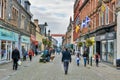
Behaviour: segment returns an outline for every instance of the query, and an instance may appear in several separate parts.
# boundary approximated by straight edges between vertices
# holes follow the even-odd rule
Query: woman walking
[[[32,61],[32,56],[34,56],[34,54],[31,48],[28,53],[30,61]]]

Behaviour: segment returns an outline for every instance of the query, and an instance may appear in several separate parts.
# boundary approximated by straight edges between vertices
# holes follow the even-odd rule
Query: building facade
[[[22,56],[22,47],[23,45],[26,51],[29,49],[30,45],[30,21],[32,16],[29,10],[28,11],[23,7],[19,1],[21,0],[0,0],[0,54],[1,52],[0,57],[0,61],[10,61],[11,59],[12,50],[16,47],[20,50],[21,58]],[[30,8],[30,4],[28,0],[25,5],[24,3],[25,6],[29,6]]]
[[[102,61],[111,62],[109,63],[114,63],[116,59],[116,43],[117,45],[116,40],[116,11],[115,13],[116,7],[116,1],[118,0],[76,0],[75,6],[74,9],[75,10],[74,13],[74,19],[75,23],[74,25],[78,24],[77,23],[77,20],[79,21],[80,30],[78,34],[80,35],[75,39],[79,38],[80,41],[83,41],[83,44],[86,40],[87,39],[92,39],[94,41],[94,45],[90,46],[89,47],[89,51],[88,49],[89,53],[88,51],[90,57],[91,57],[97,52],[99,53]],[[88,18],[90,19],[89,24],[88,22],[85,26],[81,25],[86,21],[86,18]],[[84,45],[82,50],[84,51],[85,47]],[[78,19],[76,18],[80,18]]]

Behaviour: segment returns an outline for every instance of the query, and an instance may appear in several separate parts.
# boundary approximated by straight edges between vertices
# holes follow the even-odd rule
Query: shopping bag
[[[22,64],[21,60],[18,60],[18,65],[20,66]]]

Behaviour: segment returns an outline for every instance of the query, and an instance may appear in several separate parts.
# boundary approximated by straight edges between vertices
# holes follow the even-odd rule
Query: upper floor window
[[[0,0],[0,18],[3,18],[4,20],[5,14],[6,4],[6,0]]]
[[[13,6],[12,9],[12,20],[17,27],[16,23],[17,25],[18,22],[18,9]]]
[[[99,13],[99,26],[101,26],[101,15],[102,15],[100,11]]]
[[[29,33],[30,31],[30,23],[28,21],[27,30]]]
[[[22,13],[21,20],[21,29],[25,29],[25,17]]]
[[[2,0],[0,0],[0,19],[2,16]]]
[[[105,15],[105,20],[106,24],[109,24],[109,10],[107,5]]]
[[[17,0],[19,4],[20,3],[21,5],[21,0]]]
[[[115,10],[115,2],[113,5],[113,22],[115,22],[115,12],[114,14]]]

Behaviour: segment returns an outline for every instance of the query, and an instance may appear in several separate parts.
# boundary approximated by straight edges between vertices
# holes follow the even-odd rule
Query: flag
[[[106,8],[104,4],[105,3],[102,3],[101,10],[103,13],[106,9]]]
[[[83,20],[81,24],[81,29],[85,27],[86,25],[85,20]]]
[[[87,15],[85,21],[86,27],[90,21],[90,19]]]
[[[80,28],[77,24],[76,26],[76,29],[75,30],[77,34]]]

